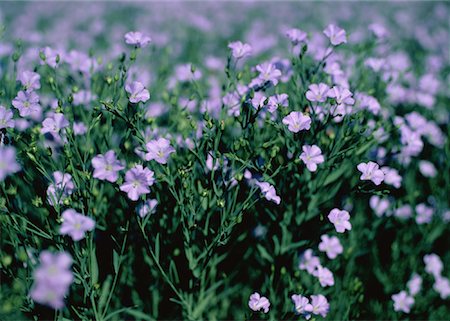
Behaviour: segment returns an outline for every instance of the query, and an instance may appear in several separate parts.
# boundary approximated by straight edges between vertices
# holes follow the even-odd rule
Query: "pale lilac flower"
[[[24,117],[32,115],[31,114],[39,112],[41,109],[39,102],[39,96],[34,92],[29,92],[19,91],[16,97],[13,99],[12,104],[15,108],[19,110],[20,117]]]
[[[40,84],[40,75],[37,73],[30,71],[24,71],[22,72],[21,72],[18,78],[18,79],[25,88],[27,92],[35,90],[40,89],[41,85]]]
[[[337,208],[333,208],[330,212],[328,216],[329,221],[334,224],[335,228],[338,233],[344,233],[346,229],[347,230],[351,230],[352,226],[350,222],[349,223],[350,216],[349,212],[344,210],[340,210]]]
[[[144,35],[142,32],[136,31],[133,31],[126,33],[124,37],[125,39],[125,43],[136,46],[137,47],[143,48],[148,46],[152,40],[149,36]]]
[[[402,152],[408,156],[416,156],[420,154],[420,153],[423,149],[423,145],[424,145],[419,132],[417,132],[413,131],[406,126],[403,126],[400,128],[401,132],[401,143],[403,144],[402,151]]]
[[[379,39],[383,39],[389,36],[389,32],[385,27],[384,25],[377,23],[373,23],[369,25],[368,29]]]
[[[184,64],[176,66],[175,69],[175,78],[180,81],[183,82],[187,82],[200,79],[202,76],[202,74],[200,70],[195,70],[192,65],[193,64],[187,63],[189,64]]]
[[[149,161],[150,160],[154,160],[161,164],[166,164],[170,154],[174,153],[175,149],[170,145],[170,141],[164,138],[157,138],[159,139],[149,141],[146,145],[147,152],[145,155],[145,160]]]
[[[274,186],[266,182],[262,182],[256,181],[256,185],[260,188],[261,192],[268,201],[272,201],[278,205],[281,201],[281,199],[276,193]]]
[[[341,87],[337,86],[333,86],[328,92],[328,97],[333,98],[335,99],[338,105],[354,105],[355,101],[353,97],[353,93],[351,92],[346,88]]]
[[[126,84],[125,89],[130,96],[129,97],[129,101],[132,103],[136,103],[141,102],[145,103],[146,101],[150,99],[150,95],[149,91],[145,88],[143,84],[137,81],[132,81],[134,82],[128,83]]]
[[[265,297],[260,295],[259,293],[255,292],[250,297],[248,305],[249,305],[250,309],[256,312],[262,310],[263,310],[264,313],[268,313],[270,305],[270,304],[269,300]]]
[[[86,134],[88,129],[84,123],[80,122],[74,122],[73,127],[74,136],[75,135],[80,136]]]
[[[294,309],[295,313],[304,316],[307,320],[311,318],[310,314],[313,309],[312,305],[310,303],[309,305],[309,300],[307,297],[300,295],[295,294],[291,296],[291,298],[294,304]]]
[[[64,58],[64,59],[71,67],[74,71],[78,71],[83,73],[88,74],[91,72],[91,68],[95,70],[98,66],[98,64],[95,58],[90,58],[87,53],[78,51],[76,50],[71,50]]]
[[[240,59],[245,57],[251,55],[252,51],[252,47],[248,44],[247,43],[243,43],[240,41],[237,41],[229,43],[228,48],[230,48],[232,52],[233,57],[237,59]]]
[[[69,126],[69,122],[62,113],[55,113],[50,117],[46,118],[42,123],[43,127],[41,129],[41,133],[43,134],[48,133],[57,134],[61,131],[60,130],[65,128]]]
[[[321,150],[318,146],[314,145],[310,146],[311,145],[305,145],[301,147],[303,151],[299,158],[303,161],[309,171],[314,172],[317,170],[317,165],[323,163],[324,161],[324,157],[322,154]]]
[[[312,102],[325,102],[327,98],[328,94],[328,92],[330,89],[327,85],[323,83],[318,83],[320,84],[312,84],[308,87],[309,89],[305,94],[307,99]]]
[[[134,201],[137,201],[140,195],[144,195],[149,193],[150,191],[149,187],[153,185],[155,180],[154,177],[154,172],[150,170],[146,167],[145,168],[141,165],[137,165],[126,172],[125,179],[125,183],[120,186],[120,190],[127,193],[128,198]]]
[[[371,208],[378,217],[380,217],[387,213],[388,208],[389,210],[390,203],[388,199],[386,198],[382,198],[377,195],[372,195],[369,201],[369,204]]]
[[[258,110],[262,108],[266,105],[267,98],[264,94],[260,92],[256,92],[254,96],[251,100],[252,107]]]
[[[425,160],[421,160],[423,161],[419,161],[419,169],[421,173],[423,176],[432,178],[436,176],[437,174],[437,170],[433,163],[430,162]]]
[[[283,123],[284,124],[288,126],[288,130],[292,132],[297,133],[302,130],[309,130],[311,125],[311,119],[309,116],[305,115],[301,112],[299,112],[293,111],[285,117],[284,117],[282,121]]]
[[[395,210],[394,215],[399,218],[408,218],[412,217],[412,209],[410,205],[404,204],[406,205],[404,205],[400,207]]]
[[[48,201],[50,205],[54,206],[55,202],[61,205],[67,197],[73,193],[75,186],[72,180],[72,176],[67,173],[63,173],[59,171],[53,173],[54,183],[50,184],[46,192]]]
[[[62,214],[63,222],[60,229],[60,234],[65,235],[69,235],[74,241],[78,241],[84,238],[87,231],[92,231],[95,227],[95,221],[91,218],[75,211],[74,209],[66,209]]]
[[[450,296],[450,282],[448,278],[442,276],[438,276],[437,278],[436,276],[435,282],[433,285],[433,289],[437,292],[438,292],[441,298],[441,299],[445,300],[446,299]]]
[[[268,105],[268,109],[270,113],[274,113],[277,110],[278,106],[284,107],[288,107],[288,95],[284,93],[280,94],[277,94],[269,97]]]
[[[313,274],[316,268],[320,265],[320,261],[319,257],[313,255],[313,250],[311,249],[307,249],[301,256],[300,258],[299,269],[303,270],[307,270],[308,274]]]
[[[425,271],[430,274],[434,276],[436,278],[441,275],[442,270],[443,268],[443,264],[440,258],[437,254],[433,253],[432,254],[428,254],[424,256],[423,260],[426,266],[425,267]]]
[[[319,244],[319,250],[326,253],[329,259],[335,259],[339,254],[343,253],[343,248],[339,240],[336,236],[329,237],[328,235],[322,235],[321,238],[322,241]]]
[[[410,295],[414,296],[419,292],[420,292],[422,285],[422,277],[419,275],[415,273],[411,276],[411,278],[407,283],[407,285]]]
[[[360,163],[357,167],[357,168],[362,174],[360,178],[362,180],[370,180],[376,185],[380,185],[382,181],[383,183],[384,177],[384,175],[383,171],[379,169],[379,165],[374,162],[370,161],[367,163]]]
[[[205,164],[206,164],[206,168],[210,171],[214,171],[218,169],[220,164],[219,165],[219,160],[214,158],[210,151],[207,156],[207,158]]]
[[[114,151],[110,150],[104,154],[105,155],[100,154],[96,156],[92,159],[92,163],[94,170],[93,177],[102,180],[106,180],[110,182],[116,182],[118,178],[118,172],[125,168],[124,163],[118,160]]]
[[[394,311],[399,312],[410,313],[410,310],[415,301],[413,297],[408,295],[406,291],[402,291],[396,294],[395,294],[391,297],[394,302]]]
[[[289,30],[286,33],[286,35],[293,45],[298,45],[299,43],[306,42],[307,37],[307,33],[299,29],[294,28]]]
[[[70,268],[72,264],[72,258],[67,252],[62,252],[54,254],[48,251],[42,251],[39,258],[40,264],[35,270],[33,274],[34,278],[34,282],[30,292],[30,296],[35,302],[52,307],[54,309],[60,309],[64,307],[64,298],[67,294],[70,286],[74,279],[73,274]]]
[[[316,315],[320,315],[325,318],[329,311],[329,305],[328,301],[324,295],[320,294],[318,295],[312,295],[311,298],[311,302],[312,308],[311,313],[315,314]]]
[[[138,215],[142,218],[143,218],[154,213],[158,204],[158,201],[155,199],[151,199],[146,201],[138,207]]]
[[[0,105],[0,129],[10,128],[14,128],[15,122],[13,119],[13,113],[8,107],[8,109],[3,106]]]
[[[335,46],[336,46],[340,44],[348,42],[347,41],[346,35],[346,31],[337,26],[333,24],[331,24],[327,26],[327,27],[323,32],[329,39],[331,44]]]
[[[417,224],[421,224],[430,223],[432,219],[434,212],[434,210],[430,207],[426,206],[425,204],[421,203],[422,204],[418,204],[415,209],[417,214],[416,218],[416,222]]]
[[[379,72],[384,66],[385,68],[386,63],[385,59],[379,58],[369,57],[364,61],[364,65],[369,67],[370,68],[375,72]]]
[[[14,147],[0,145],[0,182],[5,180],[6,177],[11,174],[18,172],[21,168],[19,164],[17,163],[16,158],[16,151]]]
[[[44,58],[43,61],[44,63],[53,68],[56,68],[58,64],[59,58],[59,56],[57,52],[56,51],[49,47],[45,47],[45,48],[41,50],[41,56],[42,54]]]
[[[396,169],[385,166],[380,169],[383,171],[384,175],[384,183],[395,187],[396,188],[400,188],[402,181],[402,177],[399,175],[397,170]]]
[[[333,274],[330,270],[319,265],[317,268],[318,269],[314,271],[313,275],[318,278],[320,283],[322,287],[331,286],[335,285],[334,284],[334,278]]]
[[[275,65],[271,63],[266,62],[264,63],[256,66],[256,70],[259,72],[258,79],[264,82],[271,82],[275,87],[278,83],[279,79],[282,75],[281,70],[277,69]]]

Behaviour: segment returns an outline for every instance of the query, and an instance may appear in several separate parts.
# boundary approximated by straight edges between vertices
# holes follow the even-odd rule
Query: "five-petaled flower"
[[[282,121],[283,123],[284,124],[288,126],[288,130],[292,132],[297,133],[302,130],[309,130],[311,125],[311,119],[309,116],[305,115],[301,112],[299,112],[293,111],[285,117],[284,117]]]
[[[144,195],[149,193],[150,191],[149,187],[153,185],[155,180],[154,177],[154,172],[146,167],[145,168],[141,165],[137,165],[126,172],[125,179],[125,183],[120,186],[120,190],[127,193],[128,198],[134,201],[138,200],[140,195]]]
[[[39,102],[39,96],[34,92],[29,92],[19,91],[16,97],[13,99],[12,104],[15,108],[19,110],[20,117],[24,117],[29,116],[40,111],[41,109]]]
[[[394,311],[399,312],[410,313],[410,310],[415,301],[413,297],[409,295],[408,295],[406,291],[402,291],[398,293],[393,295],[392,294],[392,299],[394,302]]]
[[[350,222],[349,223],[350,216],[349,212],[344,210],[340,210],[337,208],[333,208],[328,215],[328,220],[329,218],[330,222],[334,224],[335,228],[338,233],[344,233],[346,229],[347,230],[351,230],[352,226]]]
[[[65,235],[69,235],[74,241],[78,241],[84,238],[87,231],[92,231],[95,227],[95,221],[91,218],[82,214],[77,212],[73,209],[66,209],[62,214],[63,222],[60,229],[60,234]]]
[[[128,83],[126,84],[125,89],[129,95],[129,100],[131,103],[135,103],[142,102],[144,103],[150,99],[150,94],[143,84],[137,81],[132,81],[134,82]]]
[[[274,186],[266,182],[262,182],[256,181],[256,185],[260,188],[261,192],[268,201],[272,201],[278,205],[279,203],[280,205],[281,200],[280,196],[277,195]]]
[[[239,59],[243,58],[252,54],[252,47],[248,44],[247,43],[243,43],[240,41],[236,41],[234,42],[229,43],[228,48],[230,48],[233,56],[234,58]]]
[[[382,181],[383,183],[384,177],[384,172],[380,169],[378,164],[374,162],[370,161],[367,163],[361,163],[357,165],[357,169],[363,174],[360,177],[361,180],[370,180],[376,185],[380,185]]]
[[[259,293],[255,292],[250,297],[248,304],[251,310],[255,311],[256,312],[262,310],[263,310],[264,313],[268,313],[270,305],[270,301],[265,297],[260,295]]]
[[[118,178],[118,172],[125,168],[124,163],[117,159],[115,152],[113,150],[109,150],[103,155],[99,154],[92,159],[92,163],[94,170],[93,177],[102,180],[106,180],[110,182],[116,182]]]
[[[331,44],[335,46],[347,42],[346,31],[343,29],[333,24],[331,24],[327,26],[327,27],[323,32],[329,39]]]
[[[339,240],[336,236],[329,237],[328,235],[322,235],[321,238],[322,241],[320,242],[318,247],[320,251],[325,252],[329,259],[335,259],[337,256],[343,252],[343,248]]]
[[[314,172],[317,170],[317,165],[323,163],[324,161],[324,157],[322,154],[321,150],[318,146],[314,145],[310,146],[311,145],[304,145],[302,148],[303,151],[299,158],[304,162],[306,166],[309,171]]]
[[[143,48],[148,46],[152,40],[149,36],[144,35],[142,32],[136,31],[132,31],[127,33],[126,33],[124,37],[127,44],[133,45],[137,47]]]
[[[166,164],[168,159],[171,154],[175,152],[175,148],[170,145],[170,141],[164,138],[157,138],[159,139],[149,141],[146,145],[147,153],[146,152],[145,157],[146,161],[153,160],[161,164]]]
[[[325,102],[328,96],[328,91],[330,90],[329,86],[324,83],[321,83],[317,84],[312,84],[308,87],[309,89],[306,93],[306,97],[309,101],[314,102]]]

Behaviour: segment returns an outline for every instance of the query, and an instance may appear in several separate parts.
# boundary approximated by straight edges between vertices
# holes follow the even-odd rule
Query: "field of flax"
[[[450,121],[449,2],[203,2],[0,2],[0,320],[146,320],[448,320],[450,313]]]

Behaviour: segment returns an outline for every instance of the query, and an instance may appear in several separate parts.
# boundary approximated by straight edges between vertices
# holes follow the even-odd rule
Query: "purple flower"
[[[48,251],[43,251],[40,255],[40,266],[33,272],[34,282],[30,292],[30,296],[35,302],[52,307],[54,309],[60,309],[64,307],[64,298],[67,294],[70,286],[73,281],[73,274],[70,269],[72,262],[72,258],[67,252],[62,252],[55,254]]]
[[[328,97],[333,98],[335,99],[338,105],[354,105],[355,101],[352,96],[353,96],[353,93],[351,92],[346,88],[341,87],[337,86],[333,86],[328,92]]]
[[[425,160],[421,160],[423,161],[419,161],[419,169],[421,173],[423,176],[432,178],[436,176],[437,174],[437,170],[433,163],[430,162]],[[0,121],[0,127],[1,125],[1,119]],[[0,111],[0,116],[1,114],[1,109]]]
[[[268,109],[270,113],[274,113],[278,108],[278,106],[287,107],[288,107],[288,95],[284,93],[280,94],[277,94],[269,97],[268,105]]]
[[[322,154],[321,150],[318,146],[314,145],[310,146],[311,145],[304,145],[302,148],[303,151],[299,158],[304,162],[306,166],[309,171],[314,172],[317,170],[317,165],[323,163],[324,161],[324,157]]]
[[[240,41],[236,41],[234,42],[229,43],[228,48],[232,49],[232,54],[234,58],[239,59],[243,58],[252,54],[252,47],[248,44],[247,43],[243,43]]]
[[[307,297],[300,295],[295,294],[291,296],[291,298],[294,304],[294,310],[296,314],[298,314],[302,315],[307,319],[311,318],[310,314],[313,309],[312,305],[310,303],[309,305],[309,300]]]
[[[422,279],[418,274],[414,273],[411,277],[411,279],[407,282],[407,286],[410,294],[413,296],[414,296],[421,290],[422,284]]]
[[[343,252],[343,248],[339,240],[336,236],[329,237],[328,235],[322,235],[321,238],[321,243],[319,243],[319,250],[326,253],[329,259],[335,259],[337,256]]]
[[[170,145],[170,141],[164,138],[158,138],[157,140],[153,140],[149,141],[146,145],[147,152],[145,155],[145,160],[149,161],[150,160],[154,160],[161,164],[166,164],[170,154],[174,153],[175,149]]]
[[[19,91],[19,92],[15,98],[13,99],[12,104],[15,108],[19,110],[20,117],[24,117],[32,115],[31,114],[39,112],[41,108],[39,102],[39,96],[34,92],[29,92]]]
[[[148,46],[152,40],[149,36],[147,36],[142,33],[137,31],[137,32],[132,31],[127,33],[126,33],[124,37],[127,44],[133,45],[137,47],[143,48]]]
[[[433,253],[432,254],[428,254],[424,256],[423,260],[426,266],[425,267],[425,271],[430,274],[434,276],[436,278],[441,275],[442,270],[443,268],[443,264],[440,258],[437,254]]]
[[[137,81],[132,81],[134,82],[128,83],[126,84],[125,89],[130,96],[129,97],[129,101],[132,103],[136,103],[141,102],[145,103],[146,101],[150,99],[150,95],[149,91],[145,88],[143,84]]]
[[[30,71],[24,71],[22,72],[21,72],[18,78],[18,79],[25,88],[27,92],[35,90],[40,89],[41,85],[40,84],[40,75],[37,73]]]
[[[320,283],[322,287],[331,286],[335,285],[334,284],[334,278],[332,273],[329,269],[325,268],[320,265],[316,268],[318,269],[314,271],[313,275],[318,278]]]
[[[406,204],[400,207],[395,210],[394,215],[399,218],[408,218],[412,217],[412,210],[411,206]]]
[[[381,198],[376,195],[372,195],[369,201],[369,204],[371,208],[378,217],[380,217],[387,213],[388,207],[389,209],[390,204],[389,200],[385,198]]]
[[[437,278],[436,276],[435,282],[433,285],[433,289],[437,292],[438,292],[441,298],[441,299],[445,300],[446,299],[450,296],[450,282],[448,278],[440,276],[438,276]]]
[[[298,45],[299,43],[306,42],[307,37],[307,33],[299,29],[294,28],[289,30],[286,33],[286,35],[293,45]]]
[[[67,197],[73,193],[75,187],[71,175],[67,173],[63,173],[59,171],[53,172],[54,183],[50,184],[48,188],[46,193],[47,195],[47,199],[50,205],[54,206],[55,203],[62,204]]]
[[[320,315],[325,318],[328,313],[329,309],[329,305],[328,301],[324,295],[320,294],[318,295],[312,295],[311,298],[312,311],[311,312],[316,315]]]
[[[10,128],[14,128],[15,122],[13,119],[13,113],[8,107],[8,109],[3,106],[0,106],[0,129]]]
[[[415,301],[413,297],[408,295],[406,291],[402,291],[396,294],[395,294],[391,297],[394,302],[394,311],[399,312],[409,313],[411,308]]]
[[[314,102],[325,102],[327,98],[328,94],[328,92],[330,89],[327,84],[322,83],[318,83],[320,84],[312,84],[308,87],[309,89],[306,93],[306,97],[309,101]]]
[[[335,228],[338,233],[344,233],[346,229],[347,230],[351,230],[352,226],[350,222],[349,223],[350,216],[349,212],[348,212],[344,210],[340,210],[337,208],[333,208],[330,212],[328,216],[329,221],[334,224]]]
[[[65,235],[69,235],[74,241],[78,241],[84,238],[87,231],[92,231],[95,227],[95,221],[91,218],[81,214],[77,212],[73,209],[66,209],[62,214],[63,222],[60,229],[60,234]]]
[[[252,107],[258,110],[259,109],[263,108],[266,104],[267,98],[264,94],[260,92],[256,92],[254,96],[251,100]]]
[[[331,24],[327,26],[327,27],[323,32],[329,39],[331,44],[335,46],[336,46],[342,43],[346,43],[347,41],[346,34],[345,30],[340,28],[333,24]]]
[[[299,268],[299,269],[303,270],[307,270],[308,274],[313,274],[316,268],[320,265],[320,261],[318,257],[313,255],[313,250],[311,249],[307,249],[302,255],[300,259]]]
[[[43,62],[47,64],[49,66],[53,68],[56,68],[58,64],[59,60],[59,56],[57,52],[49,47],[44,47],[46,48],[42,49],[40,53],[43,58]]]
[[[376,185],[380,185],[382,181],[383,182],[384,178],[384,174],[382,170],[379,169],[379,165],[374,162],[370,161],[367,163],[360,163],[357,167],[357,168],[362,174],[360,178],[362,180],[370,180]]]
[[[256,181],[256,185],[260,188],[261,192],[268,201],[272,201],[278,205],[281,201],[281,199],[276,193],[274,186],[266,182],[262,182]]]
[[[158,202],[156,199],[150,199],[145,202],[138,207],[138,215],[142,218],[147,217],[145,216],[149,215],[153,214],[156,210],[156,209]]]
[[[154,177],[154,172],[145,167],[144,169],[142,165],[135,165],[135,167],[127,171],[125,178],[125,183],[120,186],[120,190],[127,193],[128,197],[132,200],[137,201],[140,195],[144,195],[150,192],[149,187],[153,185],[155,180]]]
[[[11,174],[18,172],[21,168],[19,164],[17,163],[16,158],[16,151],[14,147],[8,146],[4,146],[0,145],[0,182],[5,180],[6,177]]]
[[[288,126],[288,130],[292,132],[297,133],[302,130],[309,130],[311,125],[311,118],[308,116],[300,112],[293,111],[290,114],[283,118],[282,123]]]
[[[417,214],[416,218],[416,222],[417,224],[421,224],[430,223],[432,219],[434,212],[432,208],[425,205],[426,204],[420,203],[422,204],[418,204],[415,209]]]
[[[263,82],[271,82],[275,87],[278,83],[279,79],[282,75],[281,70],[277,69],[275,65],[271,63],[266,62],[264,63],[256,66],[256,70],[259,72],[258,79]]]
[[[386,166],[380,168],[383,171],[384,175],[384,181],[386,184],[394,186],[396,188],[400,188],[402,180],[402,177],[399,175],[397,170]]]
[[[87,134],[87,128],[85,124],[81,122],[74,122],[73,127],[74,135],[76,135],[80,136],[85,134],[86,132]]]
[[[118,178],[118,172],[125,168],[123,162],[119,161],[116,156],[115,152],[112,150],[110,150],[104,154],[105,155],[100,154],[96,156],[92,159],[92,164],[94,168],[94,172],[93,177],[102,180],[106,180],[110,182],[116,182]]]
[[[48,133],[58,134],[60,130],[69,126],[69,122],[68,121],[62,113],[56,113],[52,115],[52,116],[45,119],[42,124],[43,126],[41,130],[42,135],[43,134]]]
[[[250,297],[248,304],[251,310],[255,311],[256,312],[262,310],[263,310],[264,313],[268,313],[270,305],[270,304],[269,300],[265,297],[260,295],[259,293],[255,292]]]

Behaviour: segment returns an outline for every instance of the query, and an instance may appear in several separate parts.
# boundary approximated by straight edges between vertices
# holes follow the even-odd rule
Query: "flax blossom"
[[[371,161],[367,162],[369,163],[360,163],[357,167],[357,168],[362,174],[360,178],[362,180],[370,180],[376,185],[380,185],[382,181],[383,183],[384,177],[384,172],[380,169],[378,164]]]
[[[150,190],[149,187],[153,185],[155,181],[154,176],[154,172],[145,167],[145,168],[141,165],[136,165],[135,167],[127,171],[125,178],[125,183],[120,186],[120,190],[127,193],[128,198],[134,201],[137,201],[141,195],[149,194]]]
[[[302,148],[303,152],[300,156],[300,158],[304,163],[309,171],[314,172],[317,170],[317,165],[322,163],[325,161],[320,148],[318,146],[314,145],[310,146],[311,145],[304,145]]]
[[[250,309],[256,312],[260,311],[261,309],[264,313],[268,313],[270,305],[270,301],[265,297],[260,295],[259,293],[255,292],[250,297],[248,305],[249,305]]]
[[[300,112],[295,112],[295,111],[290,113],[290,114],[283,118],[282,123],[288,126],[288,130],[294,133],[298,133],[300,131],[305,130],[309,130],[311,125],[311,118],[308,116]]]

